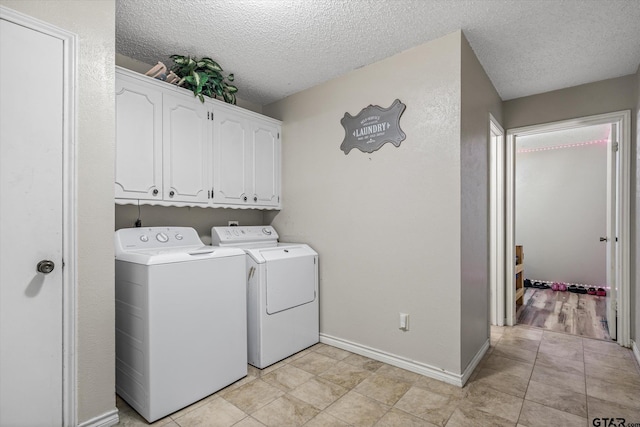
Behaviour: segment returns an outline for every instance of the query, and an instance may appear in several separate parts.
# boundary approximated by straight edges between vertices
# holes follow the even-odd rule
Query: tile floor
[[[624,418],[627,425],[640,422],[640,370],[631,351],[612,343],[522,326],[510,327],[491,327],[491,347],[465,387],[459,388],[324,344],[318,344],[262,371],[251,367],[247,377],[204,399],[153,424],[168,427],[215,426],[253,427],[268,426],[280,427],[291,426],[466,426],[587,426],[598,425],[594,418]],[[130,426],[148,425],[145,421],[118,397],[117,405],[120,410],[120,425]]]

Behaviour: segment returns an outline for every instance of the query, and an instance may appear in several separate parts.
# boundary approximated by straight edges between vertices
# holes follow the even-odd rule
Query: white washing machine
[[[115,232],[116,276],[115,285],[116,307],[116,392],[148,421],[152,422],[193,403],[246,376],[247,366],[245,253],[238,249],[205,247],[194,229],[187,227],[124,228]]]
[[[306,244],[296,243],[279,243],[277,231],[272,226],[244,226],[240,227],[212,227],[212,244],[222,247],[241,247],[247,254],[246,276],[247,280],[248,351],[248,363],[256,367],[262,369],[318,342],[319,336],[318,254]]]

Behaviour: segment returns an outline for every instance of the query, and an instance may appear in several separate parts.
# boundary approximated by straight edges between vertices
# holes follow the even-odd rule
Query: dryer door
[[[316,258],[314,252],[307,247],[288,247],[282,248],[264,249],[262,255],[266,261],[266,308],[267,314],[272,314],[314,301],[316,297],[317,279]]]

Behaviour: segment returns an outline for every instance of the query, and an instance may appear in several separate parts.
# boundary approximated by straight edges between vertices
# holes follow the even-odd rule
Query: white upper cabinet
[[[280,207],[280,125],[230,110],[214,109],[214,202],[249,207]]]
[[[147,85],[128,78],[124,76],[119,76],[116,80],[116,139],[115,162],[115,197],[123,199],[161,200],[163,196],[162,191],[162,93],[153,85]]]
[[[280,205],[280,122],[220,101],[207,99],[203,105],[191,92],[118,67],[116,73],[116,148],[115,187],[116,203],[128,203],[155,204],[167,206],[186,206],[279,209]]]
[[[251,169],[253,172],[252,180],[253,192],[252,198],[254,203],[264,206],[279,206],[280,200],[280,127],[267,122],[255,121],[251,126]]]
[[[210,113],[198,99],[194,101],[193,96],[180,94],[164,94],[163,101],[163,128],[164,142],[163,159],[164,199],[168,201],[202,203],[207,204],[210,198],[211,184],[210,170],[211,166],[211,128],[212,122],[209,118]]]
[[[213,155],[214,165],[214,199],[215,203],[246,205],[251,191],[249,185],[251,178],[249,170],[251,166],[248,160],[249,142],[249,134],[246,119],[241,115],[224,110],[214,111],[214,151]]]

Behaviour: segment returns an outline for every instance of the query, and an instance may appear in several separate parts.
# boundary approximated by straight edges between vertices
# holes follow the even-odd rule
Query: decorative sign
[[[371,153],[377,150],[387,142],[391,142],[394,146],[399,147],[401,142],[407,137],[400,127],[400,118],[406,107],[403,103],[396,99],[390,107],[385,109],[378,106],[370,105],[362,110],[356,117],[352,116],[347,112],[341,120],[341,123],[345,130],[345,137],[340,148],[347,155],[353,147],[360,149],[362,152]]]

